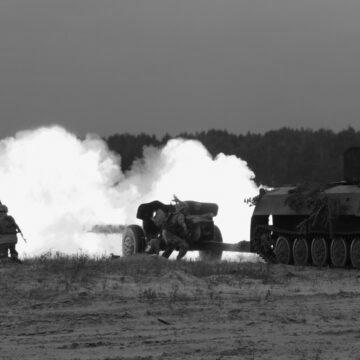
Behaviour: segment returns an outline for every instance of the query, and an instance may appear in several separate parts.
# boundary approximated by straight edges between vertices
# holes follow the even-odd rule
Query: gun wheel
[[[332,264],[336,267],[345,267],[346,264],[348,259],[348,246],[344,238],[336,238],[331,241],[330,252],[330,256]]]
[[[310,251],[308,243],[306,238],[296,238],[293,245],[293,250],[294,264],[300,266],[304,266],[308,264],[309,263],[310,255]]]
[[[276,242],[275,249],[275,253],[277,261],[278,262],[284,264],[290,264],[292,260],[292,249],[290,240],[286,237],[282,236],[279,236]]]
[[[325,266],[328,262],[329,254],[328,246],[327,242],[325,238],[315,238],[312,240],[311,249],[311,255],[313,263],[316,266],[321,267]]]
[[[351,243],[350,250],[350,258],[352,266],[357,269],[360,269],[360,238],[354,238]]]
[[[145,238],[143,229],[137,225],[129,225],[125,230],[122,240],[122,253],[123,257],[126,257],[134,255],[138,253],[144,252],[145,246]]]

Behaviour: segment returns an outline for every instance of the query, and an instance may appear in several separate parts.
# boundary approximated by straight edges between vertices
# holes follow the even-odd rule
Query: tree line
[[[343,180],[342,154],[349,146],[360,146],[360,132],[350,127],[339,132],[325,129],[316,130],[283,128],[266,132],[265,134],[249,133],[236,135],[223,130],[212,130],[194,133],[182,133],[175,137],[199,140],[213,156],[222,153],[229,155],[235,155],[246,161],[255,174],[255,181],[259,184],[263,184],[274,187],[286,184],[297,184],[305,182],[320,183]],[[152,146],[159,147],[165,144],[171,137],[167,135],[159,139],[153,135],[141,134],[135,135],[127,134],[117,134],[110,136],[106,140],[110,149],[120,155],[122,160],[121,166],[123,171],[129,170],[134,160],[142,158],[143,146]]]

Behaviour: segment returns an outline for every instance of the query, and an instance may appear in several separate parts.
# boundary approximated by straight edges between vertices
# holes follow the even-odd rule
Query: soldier
[[[163,256],[168,258],[170,256],[174,249],[178,249],[179,253],[177,257],[177,261],[184,257],[189,248],[189,246],[186,240],[188,236],[188,229],[185,220],[185,216],[179,211],[172,213],[165,213],[163,210],[159,209],[153,218],[154,223],[160,228],[162,229],[162,236],[165,242],[167,248],[163,254]]]
[[[0,202],[0,220],[6,228],[10,233],[14,233],[16,234],[18,233],[22,234],[22,233],[19,227],[16,223],[13,217],[8,215],[8,208]],[[10,253],[10,258],[15,262],[21,263],[21,262],[18,257],[18,253],[16,250],[16,242],[14,243],[4,244],[6,255],[7,256],[9,251]]]
[[[154,254],[158,255],[160,250],[160,244],[161,240],[159,237],[159,230],[155,225],[152,219],[148,219],[150,220],[143,221],[143,227],[145,234],[146,240],[148,244],[145,249],[145,252],[149,254]]]
[[[159,232],[161,233],[162,231],[162,227],[166,219],[165,211],[158,209],[154,214],[150,221],[153,225],[153,228],[155,224],[156,233],[152,232],[151,235],[149,232],[147,238],[149,238],[150,239],[147,246],[145,250],[146,253],[159,255],[161,242],[161,238]],[[148,227],[151,228],[150,224],[148,224]]]

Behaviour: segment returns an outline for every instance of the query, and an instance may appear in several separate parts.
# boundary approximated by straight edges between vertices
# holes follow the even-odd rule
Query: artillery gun
[[[344,171],[344,181],[322,185],[315,185],[305,184],[298,186],[286,186],[277,188],[270,191],[261,190],[259,196],[254,200],[255,206],[251,223],[250,251],[263,257],[266,261],[286,264],[323,266],[346,267],[350,266],[354,268],[360,269],[360,147],[354,147],[347,150],[343,155]]]
[[[144,252],[151,239],[158,237],[162,240],[160,243],[161,250],[165,250],[165,244],[161,237],[161,231],[152,220],[155,212],[160,209],[167,213],[172,213],[176,211],[183,211],[189,231],[188,243],[190,247],[188,251],[199,251],[199,256],[201,260],[220,260],[222,256],[223,251],[233,251],[237,252],[241,251],[241,245],[237,244],[229,244],[223,243],[222,235],[220,230],[214,223],[213,219],[218,213],[218,205],[213,203],[208,203],[192,201],[179,201],[175,196],[175,204],[165,204],[159,201],[153,201],[149,203],[142,204],[138,207],[137,218],[142,220],[142,226],[136,225],[130,225],[125,228],[122,241],[122,253],[125,257]]]

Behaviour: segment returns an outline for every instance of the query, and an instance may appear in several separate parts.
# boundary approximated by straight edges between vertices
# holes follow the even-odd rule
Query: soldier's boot
[[[10,255],[10,259],[14,262],[21,264],[22,264],[21,260],[18,257],[18,253],[15,248],[15,245],[10,245],[12,246],[9,246]]]
[[[184,245],[179,248],[178,257],[177,255],[177,260],[179,260],[183,258],[186,254],[188,250],[189,246],[184,244]]]
[[[162,257],[167,258],[169,258],[173,251],[173,249],[171,248],[166,249],[163,253],[162,256]]]
[[[22,262],[17,256],[15,257],[16,256],[11,256],[11,261],[16,262],[14,263],[22,264]]]
[[[147,246],[145,250],[146,253],[151,254],[159,255],[160,247],[160,240],[156,238],[152,239],[151,239]]]

